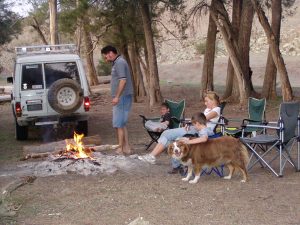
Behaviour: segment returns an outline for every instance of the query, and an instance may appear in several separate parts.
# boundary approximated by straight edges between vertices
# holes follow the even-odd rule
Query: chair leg
[[[248,164],[248,166],[247,170],[250,170],[257,162],[261,161],[267,168],[271,170],[271,172],[274,172],[272,173],[278,177],[279,176],[280,176],[268,163],[268,162],[263,159],[264,155],[269,154],[267,153],[271,150],[270,149],[262,155],[260,155],[255,151],[256,150],[252,148],[250,144],[245,143],[246,145],[252,152],[257,159],[252,165]]]
[[[145,150],[147,151],[155,141],[154,140],[150,140],[152,141],[147,145],[146,144],[146,149]]]
[[[280,163],[279,177],[282,177],[283,175],[283,170],[282,155],[282,144],[280,144],[279,151],[279,165]]]
[[[298,136],[297,145],[297,170],[299,173],[300,169],[300,143],[299,138]]]

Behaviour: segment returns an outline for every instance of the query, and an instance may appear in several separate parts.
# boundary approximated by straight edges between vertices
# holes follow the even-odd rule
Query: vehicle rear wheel
[[[51,107],[57,112],[63,114],[69,114],[75,112],[83,103],[83,92],[81,88],[77,82],[71,79],[64,78],[66,79],[61,79],[54,82],[50,87],[48,93],[48,101]]]
[[[15,131],[16,139],[19,140],[27,140],[28,136],[28,126],[19,126],[17,122],[16,123],[15,127]]]
[[[88,134],[88,121],[86,120],[84,121],[78,121],[78,123],[75,130],[76,132],[76,133],[80,134],[84,134],[84,136],[87,136]]]

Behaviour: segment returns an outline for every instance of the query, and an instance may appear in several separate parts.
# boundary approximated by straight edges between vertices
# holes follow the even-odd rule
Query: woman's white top
[[[213,131],[215,127],[216,126],[218,121],[219,121],[221,108],[220,107],[216,107],[212,109],[207,108],[204,110],[204,114],[205,116],[214,111],[215,112],[217,113],[217,116],[213,118],[208,121],[207,122],[207,127],[210,127]]]

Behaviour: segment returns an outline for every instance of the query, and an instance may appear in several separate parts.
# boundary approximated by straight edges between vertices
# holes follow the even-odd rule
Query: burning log
[[[26,155],[35,154],[47,153],[57,154],[56,152],[64,150],[66,146],[66,140],[67,142],[71,142],[74,140],[72,139],[68,139],[60,141],[48,143],[39,145],[33,145],[25,146],[24,145],[23,150],[25,157],[24,157],[25,159]],[[101,139],[99,135],[95,135],[93,136],[85,137],[84,136],[82,140],[85,145],[100,145],[101,143]]]
[[[31,183],[33,183],[36,178],[35,176],[28,176],[19,179],[11,183],[10,183],[1,190],[0,207],[0,215],[3,216],[14,216],[19,209],[20,209],[21,205],[16,205],[12,203],[9,202],[8,199],[13,191],[22,186]]]
[[[50,156],[48,155],[53,155],[62,154],[63,152],[63,150],[59,150],[57,151],[50,152],[36,153],[30,153],[26,154],[23,158],[20,159],[21,161],[26,160],[33,158],[35,159],[40,158],[44,158]]]
[[[57,150],[49,152],[35,153],[29,153],[24,156],[21,160],[35,159],[39,158],[43,158],[47,157],[51,155],[62,155],[66,149],[66,148],[62,150]],[[89,152],[97,152],[113,150],[117,149],[120,146],[118,145],[113,145],[105,144],[107,145],[90,146],[92,145],[86,146],[84,151]]]
[[[30,153],[26,154],[24,158],[20,159],[22,160],[26,160],[32,158],[40,158],[47,157],[51,155],[64,158],[77,159],[82,159],[86,158],[93,159],[91,154],[95,151],[99,151],[112,150],[116,149],[120,146],[116,145],[101,145],[90,147],[92,145],[90,144],[88,148],[85,144],[87,143],[96,142],[101,139],[98,136],[95,140],[95,137],[85,138],[84,140],[84,136],[85,135],[81,134],[74,133],[74,138],[72,139],[66,139],[66,140],[62,142],[58,142],[50,143],[38,146],[37,147],[38,152]],[[42,148],[42,150],[48,149],[47,150],[49,151],[44,152],[40,152]],[[29,148],[29,146],[25,147]],[[52,147],[55,146],[57,147]]]
[[[105,144],[107,145],[103,145],[95,146],[91,147],[92,150],[96,152],[106,151],[111,150],[115,150],[120,146],[118,145],[113,145]]]

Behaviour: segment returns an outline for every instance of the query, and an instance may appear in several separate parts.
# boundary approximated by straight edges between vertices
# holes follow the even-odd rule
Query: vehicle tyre
[[[88,121],[86,120],[84,121],[78,121],[78,123],[75,130],[77,134],[84,134],[84,136],[87,136],[88,134]]]
[[[51,107],[57,112],[63,114],[69,114],[75,112],[82,105],[83,101],[83,91],[78,83],[71,79],[66,78],[55,81],[50,87],[48,93],[48,101]]]
[[[17,122],[16,121],[15,127],[15,131],[16,139],[19,140],[27,140],[28,136],[28,126],[19,126]]]

